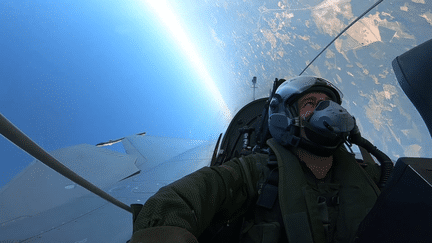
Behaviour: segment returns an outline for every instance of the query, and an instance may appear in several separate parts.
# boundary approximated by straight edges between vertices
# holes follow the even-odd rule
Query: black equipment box
[[[426,158],[399,158],[396,164],[393,172],[386,186],[379,197],[375,205],[360,225],[356,242],[390,242],[394,243],[401,242],[432,242],[432,159]]]

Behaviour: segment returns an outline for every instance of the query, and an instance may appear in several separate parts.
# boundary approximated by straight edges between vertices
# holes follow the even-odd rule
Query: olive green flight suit
[[[353,241],[359,224],[373,206],[379,194],[379,190],[374,182],[342,145],[335,153],[333,165],[324,180],[316,180],[309,169],[289,150],[277,144],[272,138],[267,143],[276,154],[279,172],[278,201],[275,205],[280,206],[282,225],[277,220],[262,218],[245,224],[242,233],[242,242],[279,242],[288,239],[289,243],[300,242],[349,242]],[[162,188],[145,203],[134,223],[132,242],[171,242],[174,238],[180,242],[199,242],[195,239],[213,222],[223,222],[240,216],[253,206],[254,213],[259,213],[259,208],[255,204],[259,195],[258,184],[263,181],[270,171],[267,166],[268,154],[254,154],[240,158],[235,158],[219,166],[205,167],[178,180]],[[338,197],[338,203],[328,206],[326,200]],[[168,234],[173,234],[169,239]]]

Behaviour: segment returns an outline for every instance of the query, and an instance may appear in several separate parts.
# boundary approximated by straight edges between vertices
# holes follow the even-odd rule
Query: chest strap
[[[307,214],[306,212],[302,212],[286,215],[283,219],[278,196],[279,172],[277,159],[275,154],[271,152],[270,154],[265,173],[265,181],[258,182],[258,192],[259,196],[256,205],[257,205],[256,218],[260,221],[265,218],[278,221],[281,228],[281,239],[287,240],[287,236],[284,228],[288,228],[289,243],[313,243],[312,233],[311,233]],[[286,223],[288,227],[284,227]],[[267,216],[262,215],[267,213]]]
[[[267,209],[272,209],[278,197],[278,190],[279,178],[278,163],[275,154],[271,152],[267,163],[267,167],[265,173],[265,177],[266,179],[263,183],[262,181],[258,183],[258,192],[259,196],[256,205],[263,207]]]

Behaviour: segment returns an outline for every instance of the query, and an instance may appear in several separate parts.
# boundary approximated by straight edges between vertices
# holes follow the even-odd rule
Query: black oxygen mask
[[[302,122],[306,136],[309,141],[305,141],[301,147],[306,147],[311,148],[311,146],[316,147],[322,147],[316,151],[316,148],[310,152],[315,153],[318,155],[324,156],[332,154],[341,143],[345,142],[356,125],[355,118],[349,114],[347,110],[337,103],[331,100],[327,100],[319,103],[312,114],[304,120]],[[317,145],[319,146],[313,146],[313,144]]]

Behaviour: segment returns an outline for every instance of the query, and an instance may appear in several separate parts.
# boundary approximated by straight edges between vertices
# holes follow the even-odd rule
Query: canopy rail
[[[325,47],[322,50],[309,64],[305,67],[299,75],[300,77],[309,67],[324,51],[334,42],[344,33],[353,25],[374,8],[384,0],[379,0],[368,9],[347,26]]]

